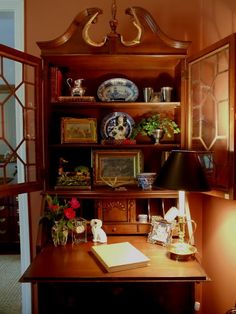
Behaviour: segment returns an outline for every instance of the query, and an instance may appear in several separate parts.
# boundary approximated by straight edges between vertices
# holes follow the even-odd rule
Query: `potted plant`
[[[139,133],[143,135],[147,135],[155,138],[155,144],[158,144],[160,139],[164,136],[164,134],[168,137],[172,137],[174,133],[175,134],[176,134],[180,133],[180,129],[177,123],[173,120],[167,117],[161,117],[160,114],[154,114],[154,115],[147,117],[142,118],[138,123],[136,123],[134,127],[131,135],[131,139],[134,139]]]

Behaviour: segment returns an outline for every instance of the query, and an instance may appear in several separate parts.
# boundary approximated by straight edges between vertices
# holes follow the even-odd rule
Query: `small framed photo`
[[[203,168],[207,175],[212,174],[214,171],[214,159],[213,152],[211,151],[197,151],[198,157]]]
[[[197,154],[201,164],[206,176],[208,181],[210,185],[214,185],[214,183],[216,175],[216,167],[214,159],[214,155],[212,151],[197,151]]]
[[[158,221],[153,221],[152,223],[152,227],[150,232],[148,235],[148,242],[151,243],[155,243],[160,244],[165,246],[166,245],[170,243],[172,232],[172,224],[170,223],[165,220],[160,220]]]
[[[61,143],[97,143],[97,120],[94,118],[62,118],[61,121]]]
[[[116,184],[136,184],[136,177],[138,173],[142,172],[143,166],[143,159],[141,150],[96,150],[92,152],[93,154],[93,163],[94,185],[106,185],[105,181],[110,181],[110,182],[115,180]]]

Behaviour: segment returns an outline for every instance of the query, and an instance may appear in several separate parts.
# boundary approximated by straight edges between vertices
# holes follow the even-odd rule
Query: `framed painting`
[[[95,118],[62,118],[61,121],[61,143],[97,143],[97,122]]]
[[[92,159],[93,163],[94,185],[104,185],[108,182],[114,182],[118,185],[127,184],[137,184],[136,178],[137,174],[143,170],[143,158],[141,150],[96,150],[91,153],[93,154]]]

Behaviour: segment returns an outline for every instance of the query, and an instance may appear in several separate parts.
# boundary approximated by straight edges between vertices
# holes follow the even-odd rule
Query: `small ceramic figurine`
[[[116,140],[122,140],[126,139],[127,127],[127,125],[126,116],[120,115],[116,118],[116,124],[109,133],[109,135],[110,137],[115,139]]]
[[[102,226],[102,221],[98,219],[92,219],[90,222],[92,232],[93,236],[93,242],[106,243],[107,241],[107,237],[105,231],[101,228]]]

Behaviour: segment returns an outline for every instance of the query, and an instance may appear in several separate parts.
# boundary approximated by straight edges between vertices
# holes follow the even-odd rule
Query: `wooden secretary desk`
[[[101,178],[101,167],[94,156],[104,155],[109,159],[117,155],[122,158],[124,152],[135,161],[134,176],[138,171],[151,172],[158,172],[167,153],[174,148],[185,147],[184,95],[183,91],[185,82],[182,77],[184,62],[190,42],[172,40],[161,31],[149,13],[141,8],[135,7],[127,9],[126,13],[130,16],[138,34],[134,40],[127,41],[116,32],[115,12],[113,7],[113,18],[110,22],[111,31],[102,42],[94,42],[90,37],[89,27],[102,12],[96,8],[88,9],[78,14],[66,32],[54,40],[46,42],[38,42],[43,60],[43,82],[45,166],[45,193],[63,198],[77,197],[81,202],[81,214],[85,219],[100,218],[103,222],[103,227],[108,235],[108,243],[128,241],[150,258],[150,264],[145,267],[111,273],[106,273],[90,252],[93,243],[89,234],[88,242],[75,246],[69,243],[64,247],[55,247],[51,244],[44,245],[38,254],[21,278],[21,282],[30,282],[37,285],[39,313],[74,313],[86,308],[89,313],[98,310],[104,313],[119,312],[142,313],[144,307],[148,310],[163,314],[167,313],[194,314],[195,290],[196,283],[208,280],[207,276],[196,259],[183,262],[170,260],[164,247],[147,242],[147,235],[150,230],[150,222],[153,215],[162,215],[166,207],[176,203],[177,192],[160,190],[156,188],[147,191],[139,189],[135,181],[125,182],[126,189],[116,191],[105,185]],[[163,139],[160,145],[155,145],[146,137],[137,137],[136,142],[104,143],[104,118],[117,112],[127,113],[135,121],[139,121],[142,117],[156,113],[173,118],[181,127],[181,135]],[[91,170],[92,183],[85,188],[74,186],[58,186],[57,181],[59,162],[61,158],[66,159],[71,166],[68,171],[80,165],[87,167]],[[65,130],[61,123],[63,118],[88,119],[95,121],[95,135],[88,141],[65,141],[64,136]],[[96,90],[114,78],[128,80],[139,89],[131,101],[117,99],[110,101],[109,95],[98,95]],[[171,102],[144,102],[143,87],[151,86],[157,92],[164,86],[171,86],[173,90]],[[86,88],[84,96],[71,96],[67,83],[68,79],[83,79],[83,83]],[[148,214],[148,223],[139,223],[138,214]]]
[[[107,273],[92,254],[90,250],[93,243],[91,239],[86,243],[75,246],[68,244],[64,247],[55,247],[51,245],[46,246],[36,258],[21,278],[21,282],[30,282],[38,285],[38,312],[44,314],[51,313],[79,313],[82,309],[89,313],[99,310],[104,313],[118,313],[122,312],[129,313],[143,313],[144,309],[163,314],[189,314],[194,313],[195,297],[195,285],[208,280],[207,276],[197,260],[179,261],[170,259],[167,255],[166,248],[148,243],[145,236],[108,236],[108,243],[124,242],[128,241],[150,258],[150,262],[148,266],[133,269]]]

